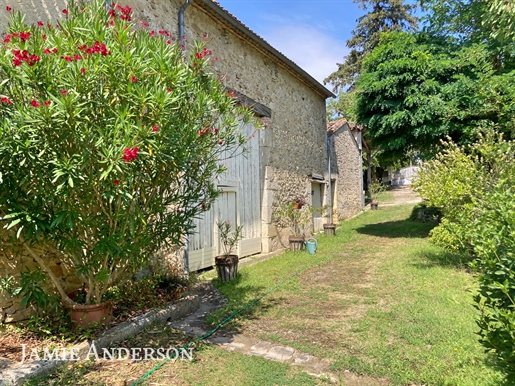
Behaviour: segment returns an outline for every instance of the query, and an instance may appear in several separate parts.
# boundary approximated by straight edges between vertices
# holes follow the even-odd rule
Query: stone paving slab
[[[320,360],[312,355],[304,353],[287,346],[280,345],[250,337],[238,333],[219,330],[204,341],[210,344],[215,344],[222,348],[232,352],[236,352],[248,355],[259,356],[266,359],[294,365],[299,367],[309,374],[316,377],[328,379],[334,383],[338,383],[337,377],[330,372],[330,362],[326,360]],[[212,332],[204,326],[204,318],[210,313],[221,307],[227,301],[215,288],[210,285],[202,296],[202,301],[200,306],[196,312],[182,319],[176,320],[169,323],[172,327],[182,331],[191,336],[199,338]]]

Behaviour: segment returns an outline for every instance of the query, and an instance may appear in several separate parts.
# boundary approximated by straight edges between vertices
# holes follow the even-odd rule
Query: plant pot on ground
[[[373,210],[377,210],[378,208],[378,196],[386,190],[386,186],[380,182],[379,181],[375,181],[368,186],[368,190],[371,202],[371,209]]]
[[[299,203],[299,199],[295,199],[294,201],[286,203],[285,202],[279,203],[278,207],[275,209],[274,214],[276,224],[280,227],[289,229],[290,233],[288,238],[289,244],[289,248],[293,251],[301,251],[303,247],[306,233],[308,232],[308,228],[311,224],[313,209],[310,205],[305,205],[303,209],[296,209]]]
[[[242,238],[242,233],[243,225],[235,226],[233,231],[232,224],[228,221],[217,223],[223,254],[215,257],[215,264],[219,281],[229,281],[234,279],[237,275],[238,263],[239,259],[237,255],[231,254],[238,241]]]
[[[334,224],[323,224],[324,232],[326,235],[330,236],[334,236],[335,234],[336,225]]]
[[[303,249],[305,240],[304,236],[298,236],[290,235],[288,239],[289,240],[289,244],[290,250],[295,251],[300,251]]]
[[[75,328],[80,327],[87,328],[95,325],[96,324],[107,324],[112,320],[113,312],[112,302],[107,301],[106,302],[95,304],[74,304],[66,307],[70,313],[71,325]]]

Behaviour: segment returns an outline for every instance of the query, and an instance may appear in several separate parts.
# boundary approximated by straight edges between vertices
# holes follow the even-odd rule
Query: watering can
[[[313,238],[310,238],[305,242],[306,248],[308,252],[310,255],[314,255],[316,251],[317,247],[317,240]]]

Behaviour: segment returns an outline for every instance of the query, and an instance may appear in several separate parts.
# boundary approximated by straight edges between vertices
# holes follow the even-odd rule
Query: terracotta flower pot
[[[109,323],[111,321],[113,308],[111,302],[105,302],[98,304],[75,304],[71,306],[66,306],[70,312],[71,323],[73,328],[80,326],[86,328],[96,323],[105,324]]]
[[[218,278],[222,281],[229,281],[234,279],[237,275],[238,264],[239,260],[237,255],[230,255],[226,256],[222,255],[223,256],[215,256],[215,265],[217,270]]]

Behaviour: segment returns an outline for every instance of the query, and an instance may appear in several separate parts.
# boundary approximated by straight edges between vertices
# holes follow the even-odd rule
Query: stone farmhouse
[[[333,138],[331,178],[332,182],[332,197],[338,218],[345,218],[357,213],[362,207],[361,187],[357,181],[361,168],[361,156],[356,157],[356,140],[359,148],[360,135],[358,131],[342,127],[327,131],[325,101],[334,95],[311,76],[273,47],[213,0],[124,0],[120,3],[133,9],[133,20],[147,22],[149,31],[168,31],[174,39],[180,39],[179,35],[183,32],[185,48],[195,40],[204,39],[212,53],[214,69],[227,88],[235,93],[241,101],[252,107],[264,126],[262,131],[245,124],[241,127],[249,137],[248,154],[227,160],[228,172],[217,182],[222,194],[210,210],[197,220],[197,232],[188,237],[187,265],[191,271],[213,266],[215,256],[221,252],[215,222],[228,221],[243,225],[243,238],[239,244],[237,253],[240,257],[277,250],[287,245],[288,232],[277,228],[274,221],[274,210],[280,202],[289,202],[298,197],[317,208],[328,203],[328,135]],[[4,13],[7,5],[27,14],[26,23],[59,19],[67,5],[67,0],[0,0],[0,13]],[[0,229],[0,275],[17,274],[8,256],[12,250],[7,247],[7,239]],[[12,299],[4,299],[0,292],[0,322],[24,319],[23,313],[18,311]],[[39,251],[53,261],[52,269],[71,288],[77,285],[72,274],[49,251]],[[314,231],[321,229],[324,221],[320,212],[314,211]],[[4,31],[7,23],[5,17],[0,17],[0,31]],[[31,259],[27,257],[25,265],[32,266]]]

